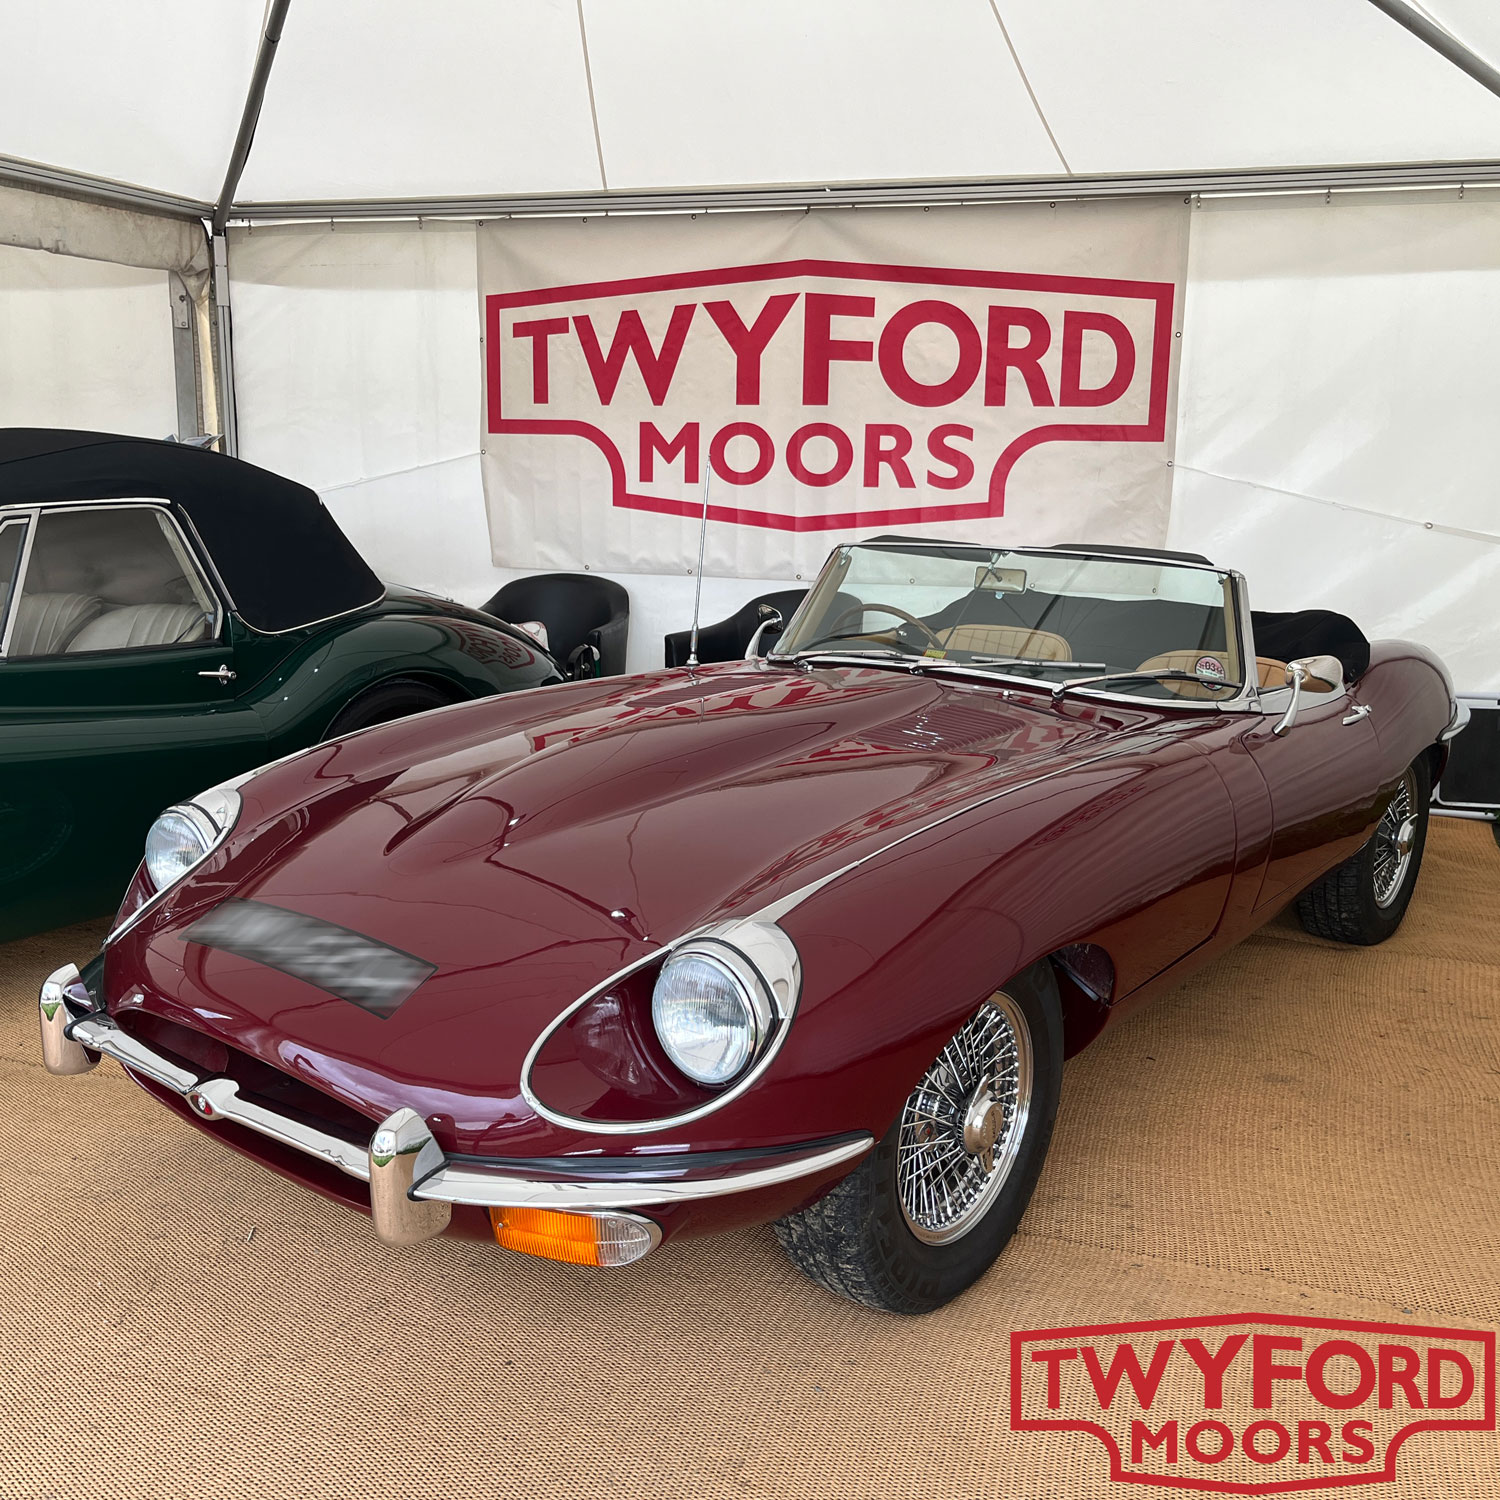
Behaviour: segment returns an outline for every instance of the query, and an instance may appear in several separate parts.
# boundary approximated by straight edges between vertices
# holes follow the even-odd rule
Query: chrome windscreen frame
[[[818,577],[841,551],[851,547],[901,551],[924,546],[1047,558],[1069,557],[1119,563],[1137,563],[1211,573],[1228,581],[1241,658],[1242,686],[1232,697],[1217,701],[1141,697],[1097,687],[1077,688],[1070,690],[1089,698],[1137,708],[1185,710],[1196,714],[1206,712],[1263,713],[1255,664],[1254,638],[1247,581],[1242,573],[1214,565],[1150,554],[1100,553],[1073,547],[1031,548],[991,548],[980,544],[929,542],[916,538],[861,541],[833,550]],[[976,667],[973,679],[1003,683],[1008,689],[1045,688],[1049,693],[1057,684]],[[793,635],[818,586],[815,579],[803,601],[783,629],[782,641]],[[761,660],[779,666],[796,665],[796,656],[772,651]],[[955,670],[965,664],[953,663]]]

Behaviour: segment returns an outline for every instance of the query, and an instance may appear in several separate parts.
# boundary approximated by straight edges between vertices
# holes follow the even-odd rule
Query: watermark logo
[[[1170,283],[810,259],[553,287],[486,297],[487,422],[493,441],[508,436],[582,438],[595,445],[608,462],[614,507],[697,517],[705,469],[713,469],[711,519],[795,532],[985,518],[1004,514],[1007,478],[1021,456],[1042,443],[1159,442],[1165,438],[1174,292]]]
[[[1404,1444],[1421,1434],[1495,1430],[1495,1333],[1462,1329],[1246,1314],[1211,1318],[1031,1330],[1011,1335],[1011,1427],[1018,1431],[1070,1430],[1092,1433],[1101,1441],[1110,1480],[1255,1495],[1393,1481]]]

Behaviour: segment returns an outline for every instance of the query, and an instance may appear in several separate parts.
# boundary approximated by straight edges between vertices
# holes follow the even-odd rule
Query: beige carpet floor
[[[1011,1329],[1250,1311],[1500,1328],[1500,851],[1480,824],[1436,822],[1419,891],[1402,932],[1381,950],[1345,949],[1307,937],[1285,917],[1071,1062],[1051,1157],[1020,1235],[976,1290],[926,1320],[887,1317],[834,1300],[789,1268],[768,1229],[673,1246],[622,1273],[563,1267],[477,1244],[440,1241],[402,1253],[381,1248],[364,1221],[249,1164],[168,1115],[109,1063],[82,1079],[50,1080],[36,1061],[34,991],[46,971],[94,951],[97,924],[0,947],[0,1497],[333,1500],[337,1497],[823,1496],[979,1500],[1185,1493],[1107,1481],[1098,1440],[1079,1434],[1009,1431],[1006,1354]],[[1377,1496],[1500,1497],[1500,1449],[1492,1432],[1416,1437]]]

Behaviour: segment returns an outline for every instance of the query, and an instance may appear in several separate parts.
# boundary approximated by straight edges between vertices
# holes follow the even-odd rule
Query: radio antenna
[[[705,464],[698,558],[695,586],[695,598],[690,639],[690,649],[686,665],[691,668],[699,665],[697,653],[707,523],[709,506],[708,501],[711,472],[711,460]]]

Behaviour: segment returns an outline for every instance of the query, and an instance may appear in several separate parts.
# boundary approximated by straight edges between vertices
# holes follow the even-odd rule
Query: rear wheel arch
[[[340,706],[330,718],[321,738],[327,740],[426,710],[468,700],[473,696],[449,678],[419,671],[397,673],[364,685]],[[412,706],[402,708],[403,702]]]

